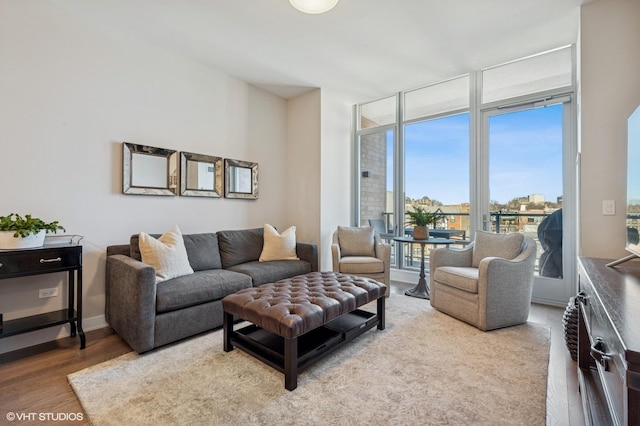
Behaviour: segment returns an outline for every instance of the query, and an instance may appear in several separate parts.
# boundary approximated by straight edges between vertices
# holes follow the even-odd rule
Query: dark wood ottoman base
[[[385,326],[385,299],[386,285],[371,279],[330,272],[314,272],[250,289],[245,289],[224,298],[222,303],[224,311],[223,325],[224,335],[224,351],[228,352],[237,347],[285,374],[285,389],[294,390],[297,386],[298,374],[320,359],[373,327],[383,330]],[[356,309],[374,300],[377,301],[376,313]],[[234,331],[234,320],[246,320],[253,324]]]

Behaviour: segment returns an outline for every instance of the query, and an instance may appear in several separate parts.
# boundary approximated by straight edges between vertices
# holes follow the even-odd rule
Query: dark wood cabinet
[[[579,298],[580,313],[578,323],[578,376],[586,423],[590,425],[640,425],[640,264],[631,261],[613,268],[605,266],[611,260],[587,258],[579,258]]]
[[[82,246],[65,244],[66,245],[51,245],[33,249],[11,250],[0,250],[0,279],[3,279],[59,272],[68,272],[68,301],[67,308],[51,312],[4,321],[0,334],[0,338],[12,336],[53,326],[69,323],[71,328],[71,336],[80,335],[80,348],[84,349],[86,345],[85,335],[82,326]]]

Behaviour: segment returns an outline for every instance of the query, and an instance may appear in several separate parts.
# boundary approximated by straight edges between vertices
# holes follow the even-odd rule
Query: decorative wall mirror
[[[177,152],[173,150],[123,142],[123,194],[158,195],[177,195]]]
[[[229,198],[254,199],[258,199],[258,164],[256,163],[229,159],[225,159],[225,197]]]
[[[187,196],[212,197],[222,197],[223,158],[219,157],[205,155],[186,152],[181,152],[181,166],[180,195]]]

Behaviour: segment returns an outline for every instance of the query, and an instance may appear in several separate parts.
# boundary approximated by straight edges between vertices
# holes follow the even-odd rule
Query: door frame
[[[563,158],[562,162],[563,172],[563,270],[562,285],[558,285],[558,279],[535,276],[532,301],[547,304],[563,306],[577,290],[576,272],[577,264],[577,191],[578,155],[576,131],[576,103],[571,93],[561,92],[560,93],[523,97],[516,102],[505,105],[492,105],[481,109],[479,114],[481,132],[478,143],[476,164],[478,173],[474,189],[478,203],[473,204],[476,229],[489,230],[490,221],[489,166],[489,121],[491,117],[561,103],[563,107]]]

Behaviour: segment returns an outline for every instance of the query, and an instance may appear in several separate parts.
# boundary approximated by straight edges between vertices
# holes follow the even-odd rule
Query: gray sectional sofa
[[[194,273],[156,283],[154,268],[142,262],[138,242],[138,235],[131,236],[130,244],[107,246],[106,285],[106,321],[133,349],[139,353],[209,330],[223,326],[222,298],[239,290],[318,270],[318,250],[315,244],[297,242],[296,253],[300,260],[280,260],[265,262],[258,262],[263,246],[263,228],[254,229],[221,231],[214,233],[183,235],[187,255]]]

